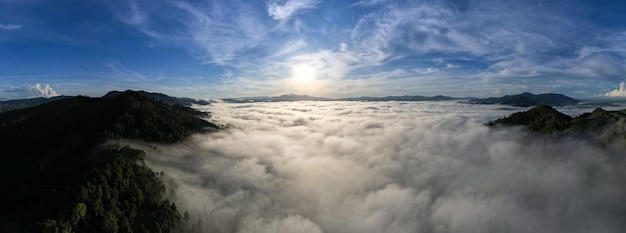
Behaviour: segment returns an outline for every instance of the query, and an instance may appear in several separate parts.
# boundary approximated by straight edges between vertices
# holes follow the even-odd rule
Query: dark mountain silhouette
[[[20,99],[16,100],[0,101],[0,112],[4,112],[14,110],[32,107],[58,100],[63,99],[72,98],[76,96],[55,96],[57,97],[45,98],[41,97],[28,99]],[[169,105],[174,105],[191,106],[192,104],[201,105],[209,105],[210,103],[205,100],[197,100],[189,98],[185,98],[173,97],[163,94],[159,93],[153,93],[142,91],[135,91],[143,95],[156,100],[161,101]],[[124,92],[116,91],[112,91],[108,93],[103,97],[107,98],[113,98],[122,94],[126,92],[134,92],[129,90]]]
[[[543,132],[552,132],[556,130],[564,130],[568,128],[572,119],[570,116],[566,115],[547,105],[539,105],[527,111],[514,113],[507,117],[490,123],[492,125],[523,125],[534,131]]]
[[[207,114],[179,105],[171,106],[148,96],[142,92],[126,91],[114,96],[110,95],[101,98],[77,97],[61,99],[34,107],[7,112],[0,114],[0,140],[3,144],[0,155],[3,161],[0,166],[0,232],[170,232],[181,219],[181,215],[173,204],[164,198],[165,189],[158,175],[143,164],[144,151],[104,143],[112,139],[137,139],[155,142],[170,143],[179,141],[191,133],[218,129],[215,125],[199,118]]]
[[[401,96],[373,97],[364,96],[362,97],[338,98],[334,99],[332,98],[316,97],[305,95],[288,94],[286,95],[277,96],[273,97],[252,97],[234,98],[230,98],[222,99],[223,101],[231,103],[239,103],[262,102],[279,102],[302,101],[431,101],[452,100],[459,99],[454,97],[442,96],[440,95],[431,97],[421,96],[407,96],[409,95]]]
[[[197,100],[190,98],[173,97],[160,93],[153,93],[142,91],[135,91],[155,100],[161,101],[169,105],[174,105],[191,106],[192,104],[201,105],[209,105],[210,102],[203,100]],[[124,92],[116,91],[112,91],[106,94],[103,98],[113,98],[126,92],[135,92],[130,90]]]
[[[579,101],[570,97],[560,94],[540,94],[536,95],[527,92],[517,95],[508,95],[500,97],[494,97],[481,99],[477,98],[473,99],[470,99],[469,103],[480,104],[498,104],[515,106],[524,107],[528,107],[540,105],[562,106],[567,105],[571,105],[578,104]]]
[[[491,126],[525,126],[529,129],[534,132],[564,136],[593,138],[605,142],[622,141],[626,142],[626,110],[618,111],[608,111],[598,108],[591,112],[585,113],[573,118],[560,112],[549,106],[545,105],[539,105],[527,111],[514,113],[507,117],[488,123]]]
[[[31,107],[61,99],[72,98],[72,96],[55,96],[57,97],[46,98],[42,97],[27,99],[12,100],[4,101],[0,101],[0,112],[5,112],[7,111],[19,109]]]

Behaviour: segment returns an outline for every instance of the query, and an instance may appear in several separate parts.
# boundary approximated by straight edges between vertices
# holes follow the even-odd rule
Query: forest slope
[[[112,139],[136,139],[154,142],[170,143],[178,141],[195,132],[218,129],[215,125],[200,118],[206,114],[181,105],[169,105],[151,98],[140,92],[128,91],[100,98],[78,97],[62,99],[30,108],[0,113],[0,141],[2,145],[0,157],[3,161],[0,166],[0,210],[0,231],[7,232],[170,232],[182,217],[175,206],[164,198],[165,189],[157,174],[143,164],[144,151],[129,148],[102,144]]]

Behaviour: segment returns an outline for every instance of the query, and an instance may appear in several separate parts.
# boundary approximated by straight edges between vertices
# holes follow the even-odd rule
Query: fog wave
[[[147,164],[155,170],[163,171],[171,178],[168,183],[171,198],[180,209],[191,214],[186,230],[201,232],[323,232],[335,233],[394,232],[626,232],[626,170],[623,158],[626,147],[618,145],[602,148],[580,139],[545,139],[529,136],[522,128],[490,129],[483,124],[521,109],[498,110],[496,106],[469,105],[452,102],[295,102],[290,103],[214,104],[209,108],[214,117],[210,120],[227,127],[220,132],[193,136],[190,140],[176,145],[154,147],[142,145],[148,154]]]

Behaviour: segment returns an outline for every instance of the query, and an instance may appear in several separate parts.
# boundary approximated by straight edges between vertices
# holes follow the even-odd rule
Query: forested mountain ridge
[[[534,132],[564,136],[595,138],[604,142],[622,141],[626,142],[626,110],[616,111],[607,111],[597,107],[593,112],[587,112],[575,117],[568,116],[547,105],[539,105],[527,111],[514,113],[507,117],[488,123],[491,126],[514,126],[518,125],[525,126],[530,130]]]
[[[142,91],[134,91],[128,90],[123,92],[117,91],[112,91],[103,96],[105,98],[113,98],[122,94],[126,92],[134,92],[139,93],[155,100],[160,101],[172,106],[176,105],[180,105],[189,107],[193,104],[200,105],[209,105],[210,102],[203,100],[198,100],[190,98],[173,97],[160,93],[154,93]],[[42,97],[26,99],[8,100],[4,101],[0,101],[0,113],[8,111],[26,108],[33,107],[58,100],[70,98],[74,98],[76,96],[56,96],[54,97],[46,98]]]
[[[500,97],[495,97],[480,99],[478,98],[472,99],[468,102],[476,104],[498,104],[523,107],[528,107],[542,105],[560,106],[569,105],[574,105],[579,103],[580,101],[564,95],[551,93],[545,94],[534,94],[526,92],[516,95],[507,95]]]
[[[170,96],[160,93],[155,93],[143,91],[136,91],[128,90],[123,92],[117,91],[112,91],[107,93],[103,98],[113,98],[119,95],[123,94],[127,92],[136,92],[143,95],[158,101],[161,101],[171,106],[176,105],[180,105],[189,107],[193,104],[202,105],[209,105],[210,102],[203,100],[198,100],[190,98],[180,97],[174,97]]]
[[[57,97],[53,97],[47,98],[41,97],[26,99],[0,101],[0,113],[3,112],[20,109],[37,106],[38,105],[43,104],[62,99],[71,98],[73,97],[71,96],[55,96]]]
[[[175,206],[164,198],[165,189],[158,176],[143,164],[143,151],[125,147],[101,145],[109,140],[123,138],[168,143],[179,141],[193,132],[218,129],[215,125],[199,118],[206,114],[187,107],[167,104],[149,97],[140,92],[128,91],[104,98],[75,97],[58,100],[35,107],[7,112],[0,114],[0,141],[2,145],[0,157],[3,161],[0,167],[1,178],[0,183],[0,232],[170,232],[182,217]]]

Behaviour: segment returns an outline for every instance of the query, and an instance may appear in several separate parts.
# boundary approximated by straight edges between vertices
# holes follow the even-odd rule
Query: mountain
[[[124,92],[116,91],[112,91],[108,93],[103,97],[108,98],[113,98],[122,94],[126,92],[135,92],[143,94],[143,95],[156,100],[161,101],[169,105],[174,105],[191,106],[192,104],[201,105],[209,105],[210,103],[204,100],[197,100],[189,98],[184,98],[172,97],[164,94],[158,93],[151,93],[143,91],[131,91],[129,90]],[[76,96],[56,96],[58,97],[45,98],[41,97],[35,98],[14,100],[0,101],[0,113],[3,112],[20,109],[32,107],[42,104],[62,99],[72,98]]]
[[[626,141],[626,110],[618,111],[608,111],[598,108],[591,112],[585,113],[573,118],[556,110],[550,106],[544,105],[539,105],[527,111],[514,113],[507,117],[489,123],[487,124],[494,127],[501,126],[525,126],[530,130],[534,132],[564,136],[594,138],[603,142]]]
[[[284,95],[273,97],[253,97],[233,98],[221,99],[224,101],[230,103],[239,103],[262,102],[280,102],[303,101],[432,101],[449,100],[453,100],[458,99],[451,97],[438,95],[433,97],[417,96],[398,96],[376,97],[366,97],[368,96],[360,97],[342,98],[332,99],[334,98],[315,97],[304,95],[286,94],[288,95]]]
[[[523,125],[534,131],[543,132],[550,132],[564,130],[568,128],[572,119],[570,116],[566,115],[547,105],[539,105],[527,111],[514,113],[505,118],[494,121],[489,125]]]
[[[142,91],[134,91],[128,90],[124,92],[114,91],[108,92],[103,98],[113,98],[126,92],[137,92],[143,95],[156,100],[161,101],[169,105],[174,105],[191,106],[192,104],[201,105],[209,105],[210,103],[204,100],[197,100],[189,98],[185,98],[173,97],[160,93],[153,93]]]
[[[540,105],[547,105],[556,106],[571,105],[578,104],[580,101],[564,95],[560,94],[540,94],[536,95],[526,92],[518,95],[508,95],[500,97],[495,97],[480,99],[481,98],[470,99],[469,103],[480,104],[498,104],[515,106],[522,107],[528,107]]]
[[[0,112],[4,112],[19,109],[37,106],[38,105],[62,99],[71,98],[71,96],[57,96],[55,97],[47,98],[41,97],[28,99],[12,100],[4,101],[0,101]]]
[[[0,232],[171,232],[181,219],[181,215],[173,204],[165,199],[165,188],[161,181],[161,176],[143,164],[144,151],[107,143],[115,139],[135,139],[163,143],[176,142],[195,132],[218,130],[217,126],[200,118],[207,114],[179,105],[171,106],[148,96],[142,92],[126,91],[115,96],[93,98],[81,96],[57,100],[34,107],[0,113],[0,140],[3,144],[0,154],[0,210]]]

